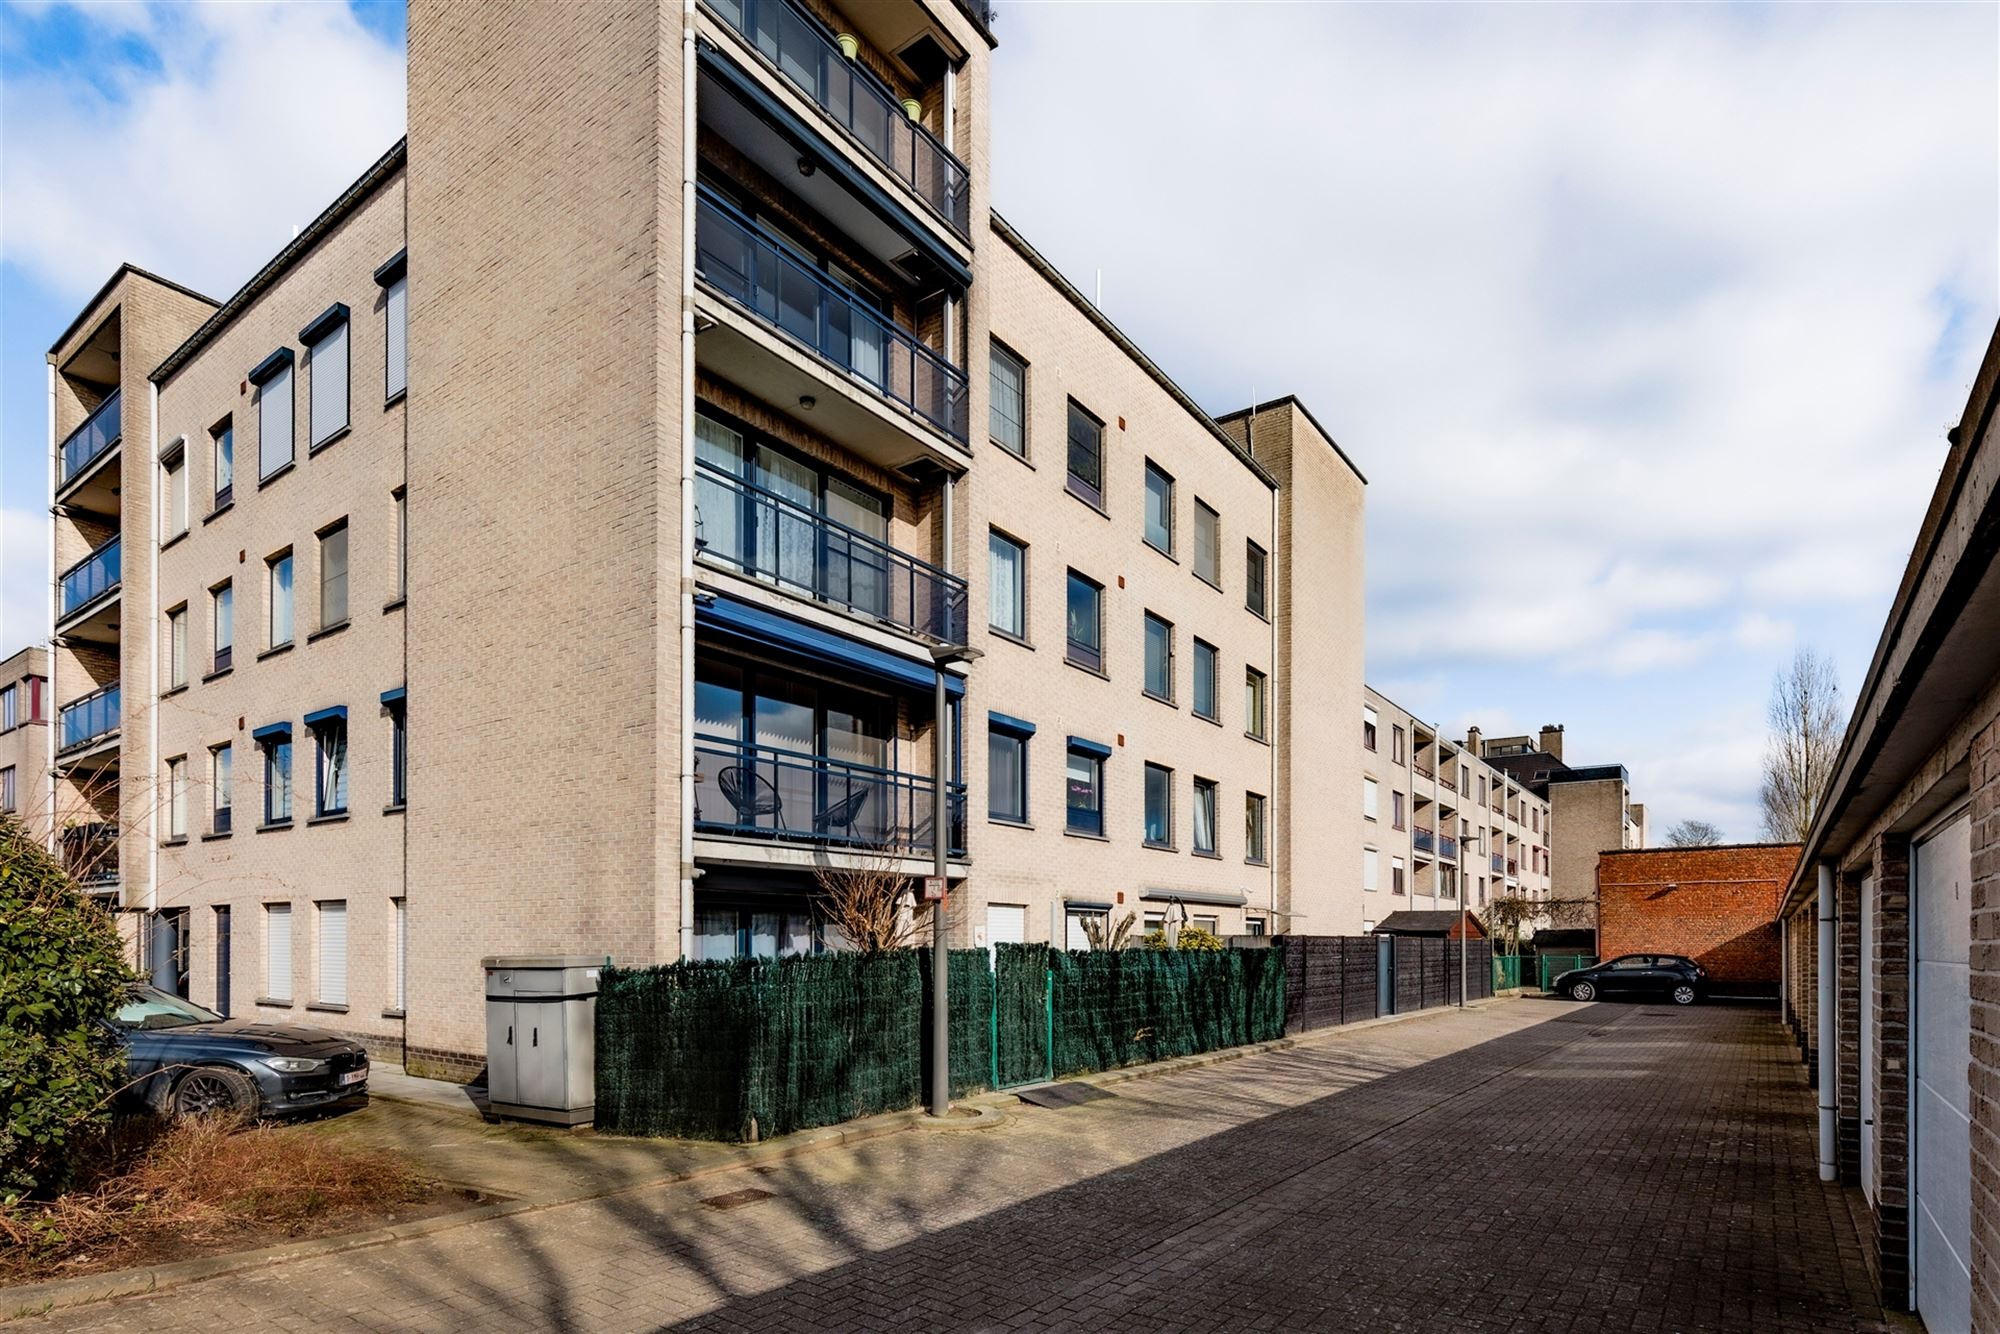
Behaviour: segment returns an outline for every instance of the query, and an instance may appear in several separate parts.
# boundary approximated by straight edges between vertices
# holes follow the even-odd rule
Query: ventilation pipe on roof
[[[1817,940],[1816,959],[1819,1141],[1819,1177],[1824,1182],[1836,1181],[1836,1052],[1835,1023],[1836,985],[1833,874],[1830,863],[1821,862],[1817,868]]]

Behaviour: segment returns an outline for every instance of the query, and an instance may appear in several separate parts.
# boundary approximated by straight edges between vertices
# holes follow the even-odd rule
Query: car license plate
[[[339,1077],[339,1085],[344,1086],[360,1083],[365,1080],[368,1072],[366,1067],[341,1073]]]

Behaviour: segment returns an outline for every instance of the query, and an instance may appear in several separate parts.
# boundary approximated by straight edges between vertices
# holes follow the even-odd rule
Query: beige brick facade
[[[32,835],[46,842],[60,823],[51,797],[50,772],[53,700],[49,687],[49,654],[46,648],[29,647],[0,662],[0,811],[17,816]]]

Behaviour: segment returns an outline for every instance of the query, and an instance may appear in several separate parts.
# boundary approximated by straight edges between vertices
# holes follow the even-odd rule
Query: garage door
[[[1970,1047],[1969,974],[1970,813],[1962,812],[1917,846],[1912,901],[1912,1075],[1913,1301],[1931,1334],[1957,1334],[1970,1328],[1970,1135],[1968,1071]]]

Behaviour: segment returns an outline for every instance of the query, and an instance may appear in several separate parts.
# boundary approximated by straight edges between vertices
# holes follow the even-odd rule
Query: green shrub
[[[0,1204],[61,1187],[78,1143],[98,1131],[109,1120],[111,1096],[125,1078],[122,1052],[104,1023],[118,1008],[133,974],[123,961],[120,937],[111,916],[83,896],[59,863],[11,816],[0,816]]]
[[[1219,951],[1225,948],[1225,942],[1217,935],[1203,928],[1194,926],[1184,926],[1179,930],[1177,947],[1182,950]],[[1144,937],[1144,946],[1149,949],[1164,950],[1167,946],[1163,929],[1155,928]]]

